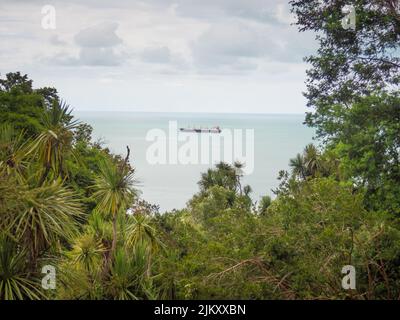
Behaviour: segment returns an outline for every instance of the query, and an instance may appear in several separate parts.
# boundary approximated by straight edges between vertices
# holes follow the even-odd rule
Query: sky
[[[302,113],[306,111],[306,102],[303,96],[306,66],[302,58],[315,52],[316,44],[313,35],[298,32],[287,0],[148,0],[144,1],[128,0],[52,0],[0,0],[0,74],[17,71],[28,74],[34,81],[34,87],[55,86],[61,95],[76,111],[99,110],[161,112],[279,113]],[[49,11],[44,5],[50,5],[56,11]]]

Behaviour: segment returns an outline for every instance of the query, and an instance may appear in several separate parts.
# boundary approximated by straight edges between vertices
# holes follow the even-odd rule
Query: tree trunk
[[[152,252],[150,251],[148,258],[146,270],[146,275],[149,279],[151,276],[151,270],[152,256]]]
[[[107,277],[108,273],[109,273],[116,249],[117,243],[117,215],[114,215],[112,220],[113,230],[113,235],[112,244],[110,250],[109,250],[107,255],[106,260],[102,274],[103,274],[103,278]]]
[[[39,187],[41,187],[45,181],[49,173],[51,166],[50,162],[49,164],[48,162],[45,167],[45,170],[42,175],[39,182]]]
[[[28,231],[26,235],[26,239],[27,245],[29,248],[28,262],[28,266],[29,274],[38,272],[37,271],[37,262],[38,256],[37,249],[34,242],[33,237],[32,231]]]
[[[110,259],[113,259],[113,256],[115,252],[117,244],[117,215],[114,215],[113,218],[112,222],[113,226],[113,237],[112,244],[110,252]]]

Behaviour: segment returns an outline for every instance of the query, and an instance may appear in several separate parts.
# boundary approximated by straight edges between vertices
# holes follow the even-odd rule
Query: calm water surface
[[[131,149],[131,161],[136,169],[136,177],[139,182],[138,186],[142,193],[142,197],[152,203],[160,205],[161,211],[183,208],[192,195],[198,191],[197,183],[201,173],[207,170],[211,165],[192,164],[188,165],[174,164],[151,165],[146,159],[146,152],[153,142],[145,140],[150,129],[162,129],[168,135],[169,121],[177,121],[178,127],[195,126],[211,127],[217,125],[225,129],[254,129],[254,169],[253,173],[244,177],[244,183],[250,185],[253,190],[253,199],[257,200],[263,195],[267,194],[273,196],[271,190],[279,184],[277,178],[279,170],[288,169],[288,160],[302,150],[306,144],[313,142],[314,131],[303,124],[304,115],[260,115],[238,114],[200,114],[178,113],[151,113],[75,111],[75,115],[81,120],[93,126],[94,130],[93,135],[94,139],[102,139],[112,152],[124,154],[128,144]]]

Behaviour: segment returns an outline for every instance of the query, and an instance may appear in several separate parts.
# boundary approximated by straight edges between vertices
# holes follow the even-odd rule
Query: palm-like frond
[[[4,124],[0,126],[0,173],[4,173],[9,174],[14,171],[17,175],[17,177],[23,174],[23,172],[27,165],[25,158],[28,151],[30,140],[24,138],[24,133],[16,131],[10,124]]]
[[[72,249],[68,254],[68,256],[74,264],[78,265],[88,272],[93,274],[98,272],[101,268],[102,264],[103,256],[105,249],[101,242],[95,238],[93,234],[83,234],[75,240]]]
[[[100,175],[96,179],[94,187],[97,191],[93,194],[93,198],[97,201],[97,205],[95,211],[98,211],[104,214],[110,214],[113,216],[117,215],[121,210],[125,210],[136,194],[134,187],[135,182],[133,172],[127,169],[123,170],[109,161],[104,161],[100,163]]]
[[[139,248],[145,249],[147,258],[146,275],[149,279],[151,275],[152,264],[152,260],[153,254],[159,250],[160,248],[164,248],[163,244],[157,236],[157,232],[155,228],[151,225],[150,219],[148,216],[141,214],[136,214],[132,217],[132,224],[128,225],[127,236],[127,243],[129,247],[133,248],[135,251]]]
[[[68,105],[63,102],[53,105],[43,116],[42,122],[45,129],[34,141],[29,151],[29,154],[36,156],[41,164],[43,165],[44,171],[41,175],[40,184],[42,184],[52,169],[56,176],[66,174],[65,169],[65,159],[68,155],[73,153],[72,151],[73,131],[79,123],[78,121],[71,121],[72,117],[71,112]]]
[[[103,214],[97,211],[94,211],[90,216],[87,227],[87,232],[95,236],[97,240],[99,238],[102,242],[111,243],[112,239],[112,226],[110,222],[105,220]]]
[[[57,281],[57,297],[61,299],[68,299],[66,300],[75,299],[83,299],[88,300],[101,299],[103,296],[103,286],[100,277],[98,277],[99,270],[94,273],[87,271],[81,263],[75,263],[71,258],[61,259],[58,264]]]
[[[162,242],[158,239],[156,230],[151,224],[150,219],[148,216],[140,214],[136,214],[131,217],[132,221],[128,226],[127,235],[127,244],[132,247],[136,247],[139,243],[147,246],[152,252],[156,251],[163,246]]]
[[[149,278],[146,274],[148,263],[147,249],[145,245],[137,245],[134,251],[126,251],[122,249],[117,250],[110,274],[110,280],[108,284],[108,295],[114,299],[121,300],[152,299],[155,299],[157,295],[152,287],[152,278]]]
[[[243,193],[245,196],[249,196],[252,191],[252,189],[250,185],[245,185],[243,188]]]
[[[306,171],[304,158],[301,154],[297,154],[295,158],[290,159],[289,165],[292,169],[292,171],[293,175],[304,179],[305,177],[305,169]]]
[[[201,175],[201,179],[198,184],[199,184],[201,190],[205,191],[213,186],[221,186],[229,189],[234,190],[240,187],[240,183],[241,171],[243,166],[240,162],[235,163],[235,167],[223,162],[219,162],[221,163],[216,164],[216,169],[208,169],[207,172]]]
[[[134,189],[134,182],[133,171],[126,165],[129,157],[129,147],[128,149],[128,154],[125,161],[122,166],[118,166],[109,160],[105,160],[99,164],[100,174],[96,179],[94,187],[96,190],[93,197],[97,203],[95,209],[95,213],[100,213],[106,216],[112,215],[113,238],[109,254],[103,272],[108,273],[117,245],[117,236],[118,232],[117,227],[117,221],[120,213],[124,213],[133,200],[137,190]]]
[[[72,121],[73,116],[72,115],[72,110],[69,105],[62,101],[55,104],[43,115],[42,122],[46,129],[58,129],[62,128],[63,130],[70,131],[74,129],[79,125],[79,121],[76,120]]]
[[[123,250],[118,250],[115,255],[114,263],[111,268],[111,275],[109,285],[109,290],[113,298],[117,300],[137,300],[136,292],[140,282],[140,277],[144,272],[144,263],[139,264],[135,264],[133,258],[128,256]]]
[[[320,155],[318,150],[315,145],[311,144],[308,144],[304,150],[304,156],[305,166],[308,174],[312,176],[315,176],[322,166],[321,164]]]
[[[22,209],[10,213],[7,217],[7,230],[11,232],[15,235],[16,239],[26,241],[27,246],[31,249],[31,253],[34,259],[40,251],[59,239],[70,239],[76,234],[77,228],[77,221],[82,214],[82,209],[78,198],[74,192],[64,187],[59,180],[51,183],[47,183],[41,187],[32,188],[28,185],[21,187],[20,196],[20,200],[22,204]]]
[[[0,238],[0,300],[21,300],[25,299],[36,300],[44,297],[40,290],[40,283],[35,278],[29,277],[26,271],[26,250],[17,247],[11,240],[6,238],[3,234]]]

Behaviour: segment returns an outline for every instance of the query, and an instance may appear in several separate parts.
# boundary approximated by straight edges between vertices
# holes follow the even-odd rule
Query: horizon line
[[[220,112],[206,111],[208,112],[200,111],[152,111],[130,110],[126,110],[104,109],[79,109],[73,108],[72,112],[114,112],[137,113],[158,114],[162,113],[167,114],[169,113],[174,114],[180,113],[181,114],[219,114],[224,115],[229,114],[233,115],[236,114],[241,115],[245,114],[250,115],[305,115],[306,111],[297,113],[291,112],[286,113],[272,112]]]

